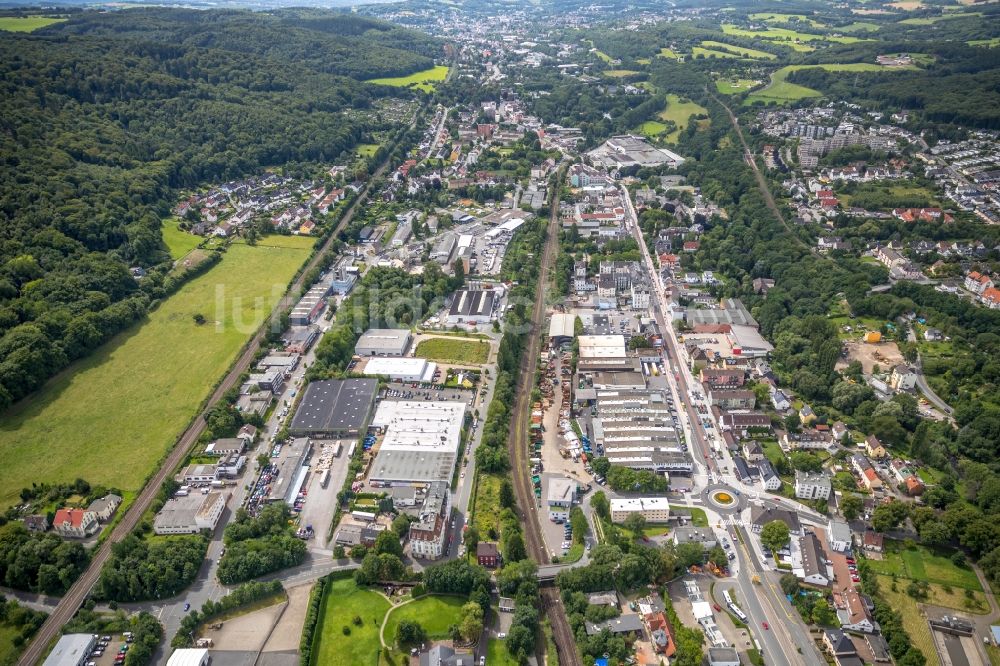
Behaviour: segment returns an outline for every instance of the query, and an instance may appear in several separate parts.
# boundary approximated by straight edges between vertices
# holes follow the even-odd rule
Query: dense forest
[[[427,67],[439,46],[425,36],[370,19],[318,11],[259,14],[232,11],[204,12],[163,9],[134,9],[125,12],[85,13],[32,34],[8,34],[0,43],[0,333],[0,409],[25,396],[69,362],[84,355],[143,316],[150,302],[164,294],[131,278],[128,266],[170,266],[159,225],[180,189],[230,179],[276,165],[328,162],[342,158],[375,122],[343,111],[369,107],[376,96],[409,93],[357,81],[370,76],[405,73]]]

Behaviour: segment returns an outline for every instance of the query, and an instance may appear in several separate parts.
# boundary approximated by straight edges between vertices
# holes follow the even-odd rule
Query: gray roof
[[[314,381],[309,384],[289,428],[294,433],[358,432],[364,429],[367,425],[378,384],[376,378],[364,379],[330,380]]]
[[[67,634],[62,636],[44,662],[42,666],[78,666],[87,655],[96,641],[93,634]]]
[[[370,478],[374,480],[420,482],[442,481],[450,482],[456,461],[456,451],[445,451],[380,450],[371,467]]]
[[[619,616],[597,624],[589,622],[585,622],[586,630],[588,635],[595,635],[601,633],[604,629],[608,629],[613,633],[621,633],[642,632],[642,623],[638,614],[628,614]]]
[[[474,666],[475,662],[475,656],[469,653],[457,652],[452,648],[442,645],[436,645],[426,652],[422,653],[419,660],[420,666]]]
[[[763,526],[770,522],[777,520],[786,523],[792,532],[799,532],[801,529],[801,524],[796,513],[778,508],[765,508],[754,506],[751,510],[751,521],[753,525]]]
[[[492,290],[473,290],[462,289],[455,293],[449,312],[449,316],[488,316],[492,314],[495,295]]]

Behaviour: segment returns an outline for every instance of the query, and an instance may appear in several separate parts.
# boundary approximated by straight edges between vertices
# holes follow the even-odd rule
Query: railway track
[[[84,602],[99,578],[101,570],[111,555],[112,546],[121,541],[134,530],[166,480],[180,464],[206,427],[202,411],[198,414],[178,439],[157,471],[147,482],[109,537],[97,549],[86,569],[57,604],[18,661],[18,666],[32,666],[40,661],[45,650],[59,634],[61,629],[75,614]],[[370,194],[372,184],[384,174],[390,164],[391,152],[369,179],[365,187],[346,212],[323,246],[305,266],[296,280],[277,304],[206,402],[205,412],[220,401],[228,390],[237,385],[240,377],[249,368],[275,317],[292,306],[302,292],[305,278],[330,250],[338,236],[348,225],[356,212]],[[421,114],[417,113],[411,124],[412,128]]]
[[[518,514],[524,527],[526,548],[530,556],[539,564],[546,564],[551,561],[541,533],[537,506],[529,471],[529,423],[531,408],[531,394],[539,359],[544,318],[545,295],[550,285],[549,275],[553,266],[558,243],[558,230],[559,189],[557,185],[550,203],[551,212],[540,266],[539,281],[531,318],[532,328],[522,356],[509,444],[514,489],[517,499]],[[540,591],[542,610],[550,620],[559,660],[561,666],[581,666],[573,635],[556,588],[547,588]],[[557,177],[557,183],[561,182],[566,168],[560,168]]]

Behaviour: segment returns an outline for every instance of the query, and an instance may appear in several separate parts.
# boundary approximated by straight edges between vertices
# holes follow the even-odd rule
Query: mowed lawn
[[[879,576],[879,584],[883,597],[887,603],[901,614],[902,623],[914,645],[919,648],[927,659],[928,665],[933,666],[940,664],[927,623],[926,617],[922,614],[916,601],[905,593],[906,583],[897,583],[897,592],[891,589],[892,579],[885,576]]]
[[[138,490],[155,465],[187,425],[201,403],[284,292],[288,282],[307,257],[313,238],[296,238],[297,247],[285,248],[233,244],[220,263],[189,283],[161,304],[144,322],[124,332],[90,356],[61,373],[36,394],[12,408],[0,420],[0,456],[5,461],[0,472],[0,507],[15,503],[21,488],[35,482],[65,482],[81,477],[93,484],[113,485],[127,491]],[[208,321],[199,327],[192,319],[201,313]]]
[[[407,76],[397,77],[387,77],[367,80],[368,83],[398,87],[413,87],[428,92],[432,92],[435,88],[434,83],[443,81],[446,79],[449,69],[447,66],[439,65],[429,69],[416,72]]]
[[[311,663],[319,665],[340,664],[376,665],[379,660],[380,648],[379,631],[386,612],[391,604],[382,596],[369,590],[358,588],[352,578],[332,581],[327,586],[318,623],[319,630],[317,642],[314,646]],[[361,626],[355,625],[353,621],[356,616],[362,618]],[[350,635],[344,634],[343,627],[349,627]]]
[[[486,663],[492,666],[517,666],[518,662],[509,652],[507,648],[504,640],[496,639],[490,639],[487,648],[487,656]]]
[[[882,560],[870,560],[871,568],[878,573],[951,586],[981,592],[982,588],[974,571],[968,567],[960,567],[954,564],[946,551],[934,551],[919,545],[907,550],[898,541],[886,540],[886,548]]]
[[[49,25],[66,21],[68,19],[62,18],[54,18],[38,16],[32,16],[30,17],[0,17],[0,31],[19,32],[31,32]]]
[[[738,79],[734,80],[726,79],[721,79],[716,81],[716,87],[720,93],[730,95],[742,93],[747,91],[761,82],[753,79]]]
[[[161,232],[165,243],[172,259],[176,260],[182,258],[201,243],[202,237],[187,232],[181,229],[178,225],[179,221],[175,218],[166,218],[161,225]]]
[[[461,365],[482,365],[488,360],[490,346],[488,342],[475,340],[467,340],[459,338],[429,338],[421,341],[417,346],[415,356],[430,360]]]
[[[440,639],[447,638],[449,628],[459,622],[461,606],[468,602],[468,597],[452,596],[429,595],[396,607],[388,614],[385,620],[384,637],[386,644],[396,646],[396,632],[400,623],[406,620],[417,622],[422,626],[431,639]]]
[[[637,129],[638,132],[643,135],[649,137],[655,137],[663,133],[669,127],[663,123],[656,121],[644,121]]]

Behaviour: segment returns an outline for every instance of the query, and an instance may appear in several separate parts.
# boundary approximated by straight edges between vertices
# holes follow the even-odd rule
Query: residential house
[[[986,306],[991,309],[1000,309],[1000,289],[991,287],[991,288],[985,290],[982,295],[980,301]]]
[[[747,462],[752,464],[756,464],[765,459],[765,456],[762,445],[756,440],[749,440],[744,444],[743,449],[744,456]]]
[[[869,457],[877,460],[886,458],[888,454],[886,450],[876,436],[870,435],[865,440],[865,451]]]
[[[122,502],[122,498],[116,494],[110,493],[109,494],[92,502],[88,508],[88,511],[93,512],[101,523],[110,519]]]
[[[795,512],[783,509],[778,507],[768,508],[753,506],[751,509],[751,530],[756,533],[759,533],[765,525],[776,520],[785,523],[789,528],[790,534],[797,535],[801,533],[801,525],[798,516]]]
[[[46,515],[36,514],[34,515],[29,515],[24,517],[23,521],[25,526],[29,531],[41,533],[47,531],[49,527],[48,519]]]
[[[842,421],[838,421],[833,424],[831,431],[831,434],[834,439],[839,442],[843,442],[847,437],[849,433],[848,427]]]
[[[771,491],[776,491],[781,488],[782,482],[776,471],[770,461],[765,458],[758,462],[757,468],[760,480],[765,489]]]
[[[477,545],[477,561],[479,565],[488,568],[497,568],[500,564],[500,554],[496,543],[492,542],[479,542]]]
[[[420,654],[419,661],[419,666],[473,666],[476,662],[474,654],[466,652],[458,652],[451,647],[444,645],[435,645],[428,651]]]
[[[851,529],[847,522],[836,520],[831,520],[826,533],[827,540],[832,550],[846,553],[850,551],[853,543],[853,534]]]
[[[779,412],[784,412],[791,408],[791,402],[787,396],[782,390],[772,387],[770,393],[771,402],[775,410]]]
[[[755,395],[752,391],[746,390],[722,389],[713,389],[709,388],[707,391],[707,396],[711,404],[719,407],[724,410],[745,410],[754,409],[756,402]]]
[[[720,426],[724,431],[730,430],[738,434],[738,436],[746,436],[750,429],[759,430],[771,430],[771,423],[769,415],[759,412],[724,412],[721,416]]]
[[[912,390],[915,386],[917,378],[916,374],[911,368],[904,364],[897,364],[892,370],[889,380],[890,387],[897,391],[907,391]]]
[[[745,382],[745,374],[743,370],[709,368],[705,368],[701,370],[699,379],[702,383],[707,385],[709,390],[720,389],[737,389],[743,386]]]
[[[847,656],[857,656],[856,648],[848,635],[844,631],[836,629],[828,629],[824,631],[823,640],[823,645],[830,655],[834,657]]]
[[[851,461],[852,467],[857,473],[864,486],[870,490],[880,490],[882,487],[882,482],[880,478],[869,460],[865,457],[859,454],[854,454]]]
[[[904,484],[908,495],[913,497],[922,495],[925,489],[924,483],[915,475],[911,475],[904,480]]]
[[[811,425],[815,421],[817,417],[815,413],[809,405],[804,404],[798,412],[801,424],[805,426]]]
[[[825,473],[810,473],[796,470],[795,477],[795,496],[800,499],[815,500],[821,499],[826,501],[830,497],[832,490],[832,484],[831,477]]]
[[[824,587],[829,586],[832,579],[829,566],[819,540],[813,532],[808,532],[797,539],[801,560],[801,573],[795,571],[803,582],[813,585]]]
[[[799,433],[795,433],[785,432],[782,436],[781,441],[782,447],[788,450],[826,450],[831,447],[832,437],[830,433],[824,430],[814,429],[806,429]]]
[[[996,285],[991,278],[976,271],[972,271],[966,275],[964,282],[965,288],[980,297],[985,290]]]
[[[66,538],[86,538],[96,533],[101,528],[95,512],[78,508],[61,508],[56,512],[53,522],[53,529],[60,536]]]
[[[868,529],[864,534],[862,544],[862,546],[865,551],[877,553],[882,553],[884,549],[884,538],[882,534]]]
[[[843,598],[846,608],[838,609],[838,616],[841,622],[841,629],[848,631],[854,631],[866,633],[873,633],[879,630],[878,623],[873,619],[868,601],[852,586],[848,586],[843,593]]]
[[[709,528],[686,526],[682,526],[674,529],[670,535],[675,545],[679,545],[683,543],[696,543],[700,544],[706,548],[713,548],[718,544],[717,539],[713,530]]]

